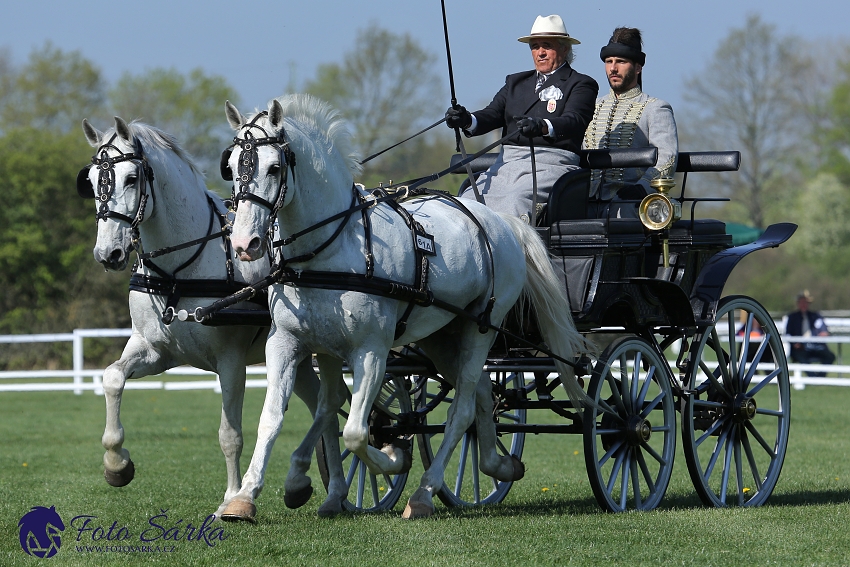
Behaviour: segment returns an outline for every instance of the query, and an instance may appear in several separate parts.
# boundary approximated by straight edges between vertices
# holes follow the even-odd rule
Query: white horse
[[[106,403],[106,428],[102,439],[106,480],[113,486],[124,486],[133,480],[135,469],[128,450],[123,447],[124,433],[119,413],[126,380],[160,373],[170,368],[186,364],[218,373],[222,392],[222,410],[219,440],[225,457],[228,481],[224,499],[216,516],[240,489],[241,476],[239,461],[243,446],[241,423],[246,374],[245,365],[264,361],[263,345],[269,327],[249,326],[220,327],[179,324],[166,325],[162,320],[175,278],[184,295],[172,306],[176,309],[207,303],[268,275],[268,264],[236,262],[223,237],[216,238],[142,262],[133,277],[137,291],[128,293],[133,332],[120,358],[106,369],[102,379]],[[98,232],[93,257],[109,270],[122,270],[127,266],[135,235],[149,252],[179,245],[222,231],[220,220],[227,213],[222,199],[206,189],[203,176],[171,135],[137,121],[129,124],[116,116],[114,128],[101,133],[83,119],[84,136],[95,149],[94,165],[84,169],[78,178],[79,194],[96,199]],[[318,385],[309,360],[299,370],[296,393],[315,412]],[[243,309],[263,309],[260,305],[245,303]],[[289,501],[290,508],[304,503]]]
[[[271,447],[282,426],[283,410],[292,391],[296,367],[316,352],[323,383],[313,427],[298,452],[309,450],[345,398],[338,371],[343,360],[351,367],[354,380],[350,414],[343,432],[344,444],[375,474],[400,474],[411,465],[400,449],[388,445],[380,450],[368,444],[368,415],[383,380],[388,352],[394,346],[415,342],[428,354],[440,373],[455,385],[456,393],[448,415],[443,443],[402,515],[407,518],[430,516],[434,510],[432,495],[442,486],[445,467],[454,447],[477,415],[481,471],[502,480],[514,480],[523,473],[510,456],[501,457],[496,453],[490,381],[482,378],[482,368],[496,333],[488,327],[481,333],[478,322],[436,306],[415,306],[405,316],[410,300],[363,291],[349,291],[343,282],[367,271],[373,256],[374,278],[414,285],[421,266],[414,251],[414,236],[403,216],[385,203],[322,225],[323,220],[350,208],[353,202],[375,198],[353,187],[353,176],[359,169],[343,122],[327,104],[305,95],[291,95],[272,100],[266,112],[247,118],[229,103],[225,104],[228,122],[239,133],[228,163],[238,187],[238,207],[231,241],[242,260],[257,260],[264,256],[266,236],[275,213],[282,234],[294,235],[283,248],[292,284],[272,286],[268,300],[274,321],[266,348],[269,382],[255,450],[240,491],[224,511],[224,517],[253,519]],[[477,203],[467,203],[468,213],[443,199],[427,198],[408,201],[403,207],[422,228],[416,231],[422,248],[432,248],[427,269],[427,288],[436,298],[477,316],[489,310],[492,321],[499,323],[523,292],[535,306],[544,339],[555,352],[569,359],[585,344],[572,322],[567,298],[548,260],[547,252],[535,231],[518,219],[502,216]],[[588,401],[569,365],[558,363],[568,393],[577,405]],[[317,274],[325,279],[324,288],[298,284]],[[331,484],[327,504],[348,489]],[[397,322],[407,317],[403,333],[396,338]],[[293,479],[305,471],[289,471]],[[372,238],[364,236],[367,224]]]

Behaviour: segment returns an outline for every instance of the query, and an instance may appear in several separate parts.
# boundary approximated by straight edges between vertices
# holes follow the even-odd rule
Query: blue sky
[[[239,0],[147,0],[140,2],[44,0],[14,3],[5,10],[0,46],[10,50],[14,63],[23,63],[32,49],[50,41],[63,50],[77,50],[100,67],[110,83],[126,72],[136,73],[155,67],[172,67],[185,72],[197,67],[225,77],[241,94],[243,109],[264,108],[268,99],[283,93],[294,67],[298,84],[311,77],[318,64],[338,61],[341,54],[353,48],[356,31],[373,22],[386,29],[412,35],[437,57],[437,69],[444,78],[446,106],[449,99],[440,3],[436,0],[329,0],[323,1]],[[536,16],[557,13],[564,18],[569,33],[583,42],[576,49],[575,68],[606,84],[598,54],[614,27],[622,25],[640,27],[644,33],[647,62],[644,73],[644,89],[678,107],[682,101],[685,78],[701,70],[730,28],[743,26],[749,13],[757,13],[784,34],[794,34],[810,40],[849,39],[850,3],[846,0],[737,0],[671,1],[665,0],[532,3],[514,0],[446,0],[458,102],[472,108],[484,106],[500,87],[506,74],[532,68],[528,47],[515,39],[528,33]],[[404,53],[386,53],[387,57],[403,57]],[[382,49],[382,45],[366,45],[371,49]]]

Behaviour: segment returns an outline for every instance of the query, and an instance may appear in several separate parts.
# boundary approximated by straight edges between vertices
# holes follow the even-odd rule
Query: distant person
[[[589,217],[638,218],[638,202],[654,191],[649,182],[659,177],[672,177],[676,168],[678,153],[677,129],[671,105],[663,100],[649,96],[642,91],[642,70],[645,63],[640,29],[620,27],[615,29],[607,45],[601,49],[600,57],[604,63],[610,90],[608,94],[596,101],[593,118],[584,136],[583,147],[587,149],[631,148],[657,147],[658,152],[657,166],[648,168],[613,168],[605,170],[594,170],[591,177]],[[636,201],[631,203],[621,203],[621,201]]]
[[[789,314],[787,320],[785,330],[787,335],[800,337],[829,336],[830,333],[822,316],[817,312],[809,310],[809,306],[814,300],[808,290],[804,290],[797,295],[796,301],[798,310]],[[804,364],[833,364],[836,357],[829,349],[827,343],[808,342],[804,343],[791,343],[790,357],[793,362]],[[807,372],[807,376],[825,376],[826,372]]]
[[[538,212],[547,201],[552,185],[565,173],[580,166],[578,153],[585,130],[593,114],[594,101],[598,93],[598,85],[595,80],[572,69],[571,64],[574,59],[572,45],[581,43],[569,35],[560,15],[537,16],[529,34],[517,40],[529,45],[535,69],[506,76],[504,85],[486,108],[471,113],[462,106],[450,107],[446,113],[446,124],[451,128],[461,128],[467,136],[480,136],[501,127],[503,135],[516,134],[504,143],[495,163],[478,177],[476,185],[486,205],[497,211],[513,214],[529,222],[532,217],[533,188],[530,146],[533,140],[538,187]],[[462,194],[462,198],[475,199],[475,193],[471,188]]]

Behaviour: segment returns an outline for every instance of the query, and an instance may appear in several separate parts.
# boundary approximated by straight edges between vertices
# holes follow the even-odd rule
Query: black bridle
[[[134,142],[134,151],[130,153],[125,153],[113,144],[117,134],[113,134],[111,138],[99,148],[98,153],[91,158],[92,163],[79,171],[77,178],[77,192],[81,197],[94,199],[99,202],[99,206],[95,221],[106,220],[110,218],[129,223],[132,230],[134,241],[138,239],[138,226],[143,220],[149,196],[155,200],[153,171],[146,158],[138,141]],[[115,165],[126,161],[132,162],[137,168],[140,191],[137,210],[133,218],[109,209],[108,203],[113,196],[116,188]],[[93,187],[88,175],[92,167],[96,167],[98,171],[98,178],[97,187]],[[110,148],[120,154],[116,156],[109,156]],[[151,194],[146,191],[149,185]]]
[[[270,210],[271,227],[277,214],[285,199],[288,187],[288,168],[292,170],[293,179],[295,174],[295,157],[286,140],[283,128],[277,135],[272,136],[264,129],[256,123],[259,118],[268,115],[267,110],[259,113],[248,123],[242,126],[240,133],[243,137],[235,136],[232,144],[221,153],[220,170],[222,178],[227,181],[233,181],[232,194],[233,209],[237,208],[240,201],[252,201]],[[258,153],[258,148],[265,145],[271,146],[278,151],[281,158],[280,179],[276,198],[271,202],[251,192],[248,187],[256,174],[259,160]],[[239,158],[237,175],[234,179],[232,170],[229,165],[229,160],[233,150],[238,145],[241,150]],[[262,133],[262,137],[256,137],[251,133],[252,128],[258,130]]]

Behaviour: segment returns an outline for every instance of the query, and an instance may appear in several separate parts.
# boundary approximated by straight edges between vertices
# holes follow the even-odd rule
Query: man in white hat
[[[661,177],[672,177],[675,172],[678,154],[677,130],[671,106],[665,101],[648,95],[642,91],[642,70],[645,63],[640,29],[620,27],[615,29],[607,45],[601,49],[600,57],[604,63],[610,89],[607,95],[597,100],[593,118],[586,132],[583,147],[589,149],[657,147],[658,157],[655,167],[645,168],[612,168],[604,171],[594,170],[591,177],[589,217],[638,218],[638,204],[646,195],[656,191],[650,187],[650,180]]]
[[[495,210],[510,213],[529,221],[534,216],[531,211],[533,192],[530,146],[534,146],[538,187],[537,202],[539,210],[547,201],[549,190],[560,176],[579,165],[578,151],[586,128],[592,116],[598,86],[595,80],[572,69],[570,65],[574,58],[572,45],[581,43],[568,34],[560,15],[537,16],[530,34],[517,40],[530,46],[535,69],[506,76],[505,84],[486,108],[471,113],[462,106],[450,107],[446,113],[446,123],[451,128],[461,128],[467,136],[479,136],[501,127],[503,136],[513,134],[504,144],[498,158],[492,167],[479,176],[476,185],[486,204]],[[475,199],[474,192],[468,189],[462,198]]]

